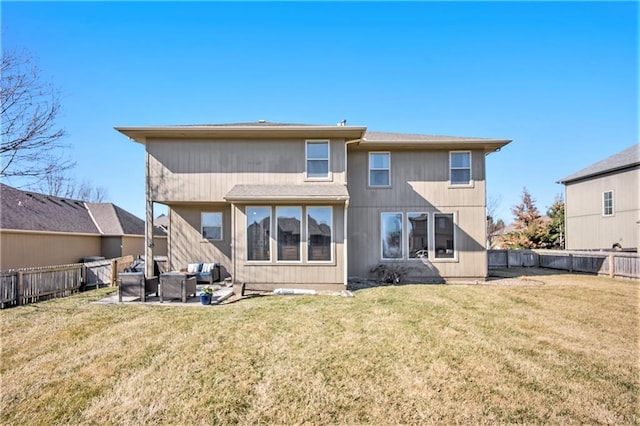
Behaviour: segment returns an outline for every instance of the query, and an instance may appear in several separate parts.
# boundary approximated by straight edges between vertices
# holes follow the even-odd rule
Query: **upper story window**
[[[222,212],[202,212],[201,217],[201,234],[204,239],[213,240],[222,240]]]
[[[471,152],[467,151],[454,151],[450,153],[450,183],[453,185],[469,185],[471,182]]]
[[[603,192],[603,215],[606,216],[610,216],[614,214],[613,201],[613,191],[605,191],[607,192]]]
[[[390,187],[390,152],[369,152],[369,186],[374,187]]]
[[[329,141],[306,141],[306,175],[307,179],[328,179],[330,176],[329,151]]]

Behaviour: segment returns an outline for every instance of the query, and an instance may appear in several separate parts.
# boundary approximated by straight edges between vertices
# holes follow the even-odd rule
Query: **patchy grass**
[[[109,288],[1,312],[1,424],[112,424],[311,423],[315,424],[482,423],[524,423],[639,424],[639,283],[588,276],[555,274],[530,277],[537,286],[445,285],[383,287],[358,291],[355,298],[319,297],[260,297],[218,307],[190,307],[135,305],[101,305],[89,303],[106,295]]]

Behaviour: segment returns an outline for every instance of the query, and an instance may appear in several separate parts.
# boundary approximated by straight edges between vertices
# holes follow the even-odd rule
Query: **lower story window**
[[[308,255],[308,261],[331,261],[332,221],[332,207],[307,207],[307,221]]]
[[[454,214],[444,214],[436,213],[434,216],[434,238],[435,258],[455,258],[454,230]]]
[[[201,234],[204,239],[213,240],[222,240],[222,212],[203,212],[201,215]]]
[[[381,213],[381,229],[382,259],[401,259],[403,256],[402,248],[403,244],[402,217],[402,213]]]
[[[270,246],[271,207],[248,207],[246,212],[247,216],[247,259],[250,261],[271,261]]]
[[[408,221],[407,223],[408,239],[408,250],[409,258],[415,258],[428,257],[428,213],[409,213],[407,217]]]
[[[277,261],[301,261],[301,237],[300,239],[302,212],[301,207],[276,207],[277,227]]]

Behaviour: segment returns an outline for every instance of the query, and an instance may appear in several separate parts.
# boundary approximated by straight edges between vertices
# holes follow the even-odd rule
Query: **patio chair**
[[[158,294],[158,283],[159,281],[157,276],[146,278],[145,277],[143,272],[123,272],[118,275],[118,281],[119,292],[118,299],[121,303],[123,297],[134,297],[139,298],[142,302],[146,302],[146,296],[155,293],[156,297]]]
[[[196,275],[191,276],[187,274],[174,272],[170,273],[165,273],[160,275],[159,296],[161,303],[166,299],[179,299],[184,303],[186,303],[189,296],[196,296]]]

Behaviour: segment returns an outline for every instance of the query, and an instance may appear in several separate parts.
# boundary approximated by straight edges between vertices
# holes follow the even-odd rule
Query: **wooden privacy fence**
[[[518,267],[538,267],[563,270],[571,272],[578,272],[591,273],[613,277],[618,277],[634,279],[640,279],[640,255],[636,253],[623,252],[585,251],[539,250],[488,250],[488,269]]]
[[[132,256],[118,258],[87,263],[80,263],[48,267],[28,268],[7,271],[0,273],[0,309],[12,306],[32,303],[52,298],[64,297],[83,290],[89,287],[110,286],[117,282],[118,273],[122,272],[134,261]]]

